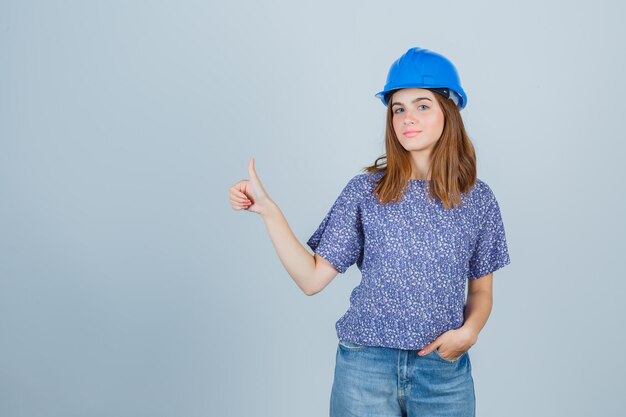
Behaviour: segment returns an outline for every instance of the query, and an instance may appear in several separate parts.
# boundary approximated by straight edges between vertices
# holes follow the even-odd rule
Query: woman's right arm
[[[317,254],[311,255],[295,236],[282,212],[276,203],[272,200],[264,189],[254,169],[254,160],[252,159],[249,165],[250,180],[241,180],[230,188],[231,207],[236,210],[245,210],[258,213],[262,216],[272,243],[281,262],[298,287],[307,295],[314,295],[327,286],[339,272],[328,262]]]
[[[275,203],[271,202],[266,213],[262,216],[276,252],[286,270],[301,290],[307,295],[313,295],[321,291],[339,273],[333,266],[317,254],[311,255],[295,236],[281,210]]]

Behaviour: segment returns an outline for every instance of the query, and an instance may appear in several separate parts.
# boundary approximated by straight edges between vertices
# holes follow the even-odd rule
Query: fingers
[[[230,187],[229,190],[231,199],[233,199],[237,201],[250,201],[249,198],[242,190],[245,189],[245,185],[241,185],[248,182],[248,180],[241,180]]]
[[[419,350],[418,353],[420,356],[424,356],[429,354],[439,346],[432,343],[422,348],[424,349]]]
[[[239,211],[244,210],[248,210],[251,205],[249,204],[245,204],[247,205],[241,205],[234,208],[235,210]]]
[[[230,188],[230,199],[231,207],[235,210],[247,210],[252,204],[252,203],[246,194],[239,190],[237,187],[240,183],[237,183]]]
[[[241,193],[239,194],[243,194],[243,198],[237,194],[233,192],[231,192],[230,197],[231,206],[234,208],[245,208],[249,207],[252,203],[245,195],[246,194]]]
[[[230,195],[231,201],[234,200],[238,202],[241,202],[250,201],[246,194],[242,192],[235,189],[231,189],[231,191]]]
[[[240,199],[231,197],[230,200],[232,206],[234,204],[239,205],[250,205],[252,202],[248,199]]]
[[[252,204],[253,203],[249,200],[235,200],[231,198],[230,203],[231,201],[231,206],[236,205],[246,205],[248,206]]]
[[[249,201],[243,202],[234,201],[232,198],[231,201],[231,207],[235,210],[246,210],[253,204]]]

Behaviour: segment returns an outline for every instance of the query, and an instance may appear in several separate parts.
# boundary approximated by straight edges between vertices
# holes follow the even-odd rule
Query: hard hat
[[[412,47],[392,64],[389,71],[384,89],[375,95],[386,106],[390,94],[395,90],[406,88],[422,88],[431,90],[453,101],[461,111],[467,104],[467,97],[461,85],[459,76],[453,64],[446,58],[440,54],[423,48]]]

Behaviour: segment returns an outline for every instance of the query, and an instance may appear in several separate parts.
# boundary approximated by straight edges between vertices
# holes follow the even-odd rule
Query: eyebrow
[[[433,101],[429,98],[427,97],[418,97],[411,102],[414,103],[415,103],[421,100],[426,100]],[[400,105],[403,103],[398,102],[394,102],[390,105],[392,106],[396,105]]]

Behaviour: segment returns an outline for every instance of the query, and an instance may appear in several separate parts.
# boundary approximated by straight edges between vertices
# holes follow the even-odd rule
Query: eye
[[[398,108],[397,107],[395,111],[394,109],[394,113],[397,114],[401,111],[404,111],[404,109],[399,107]],[[426,109],[430,108],[428,107],[430,106],[424,105],[422,104],[417,107],[418,109],[422,107],[424,107]]]

